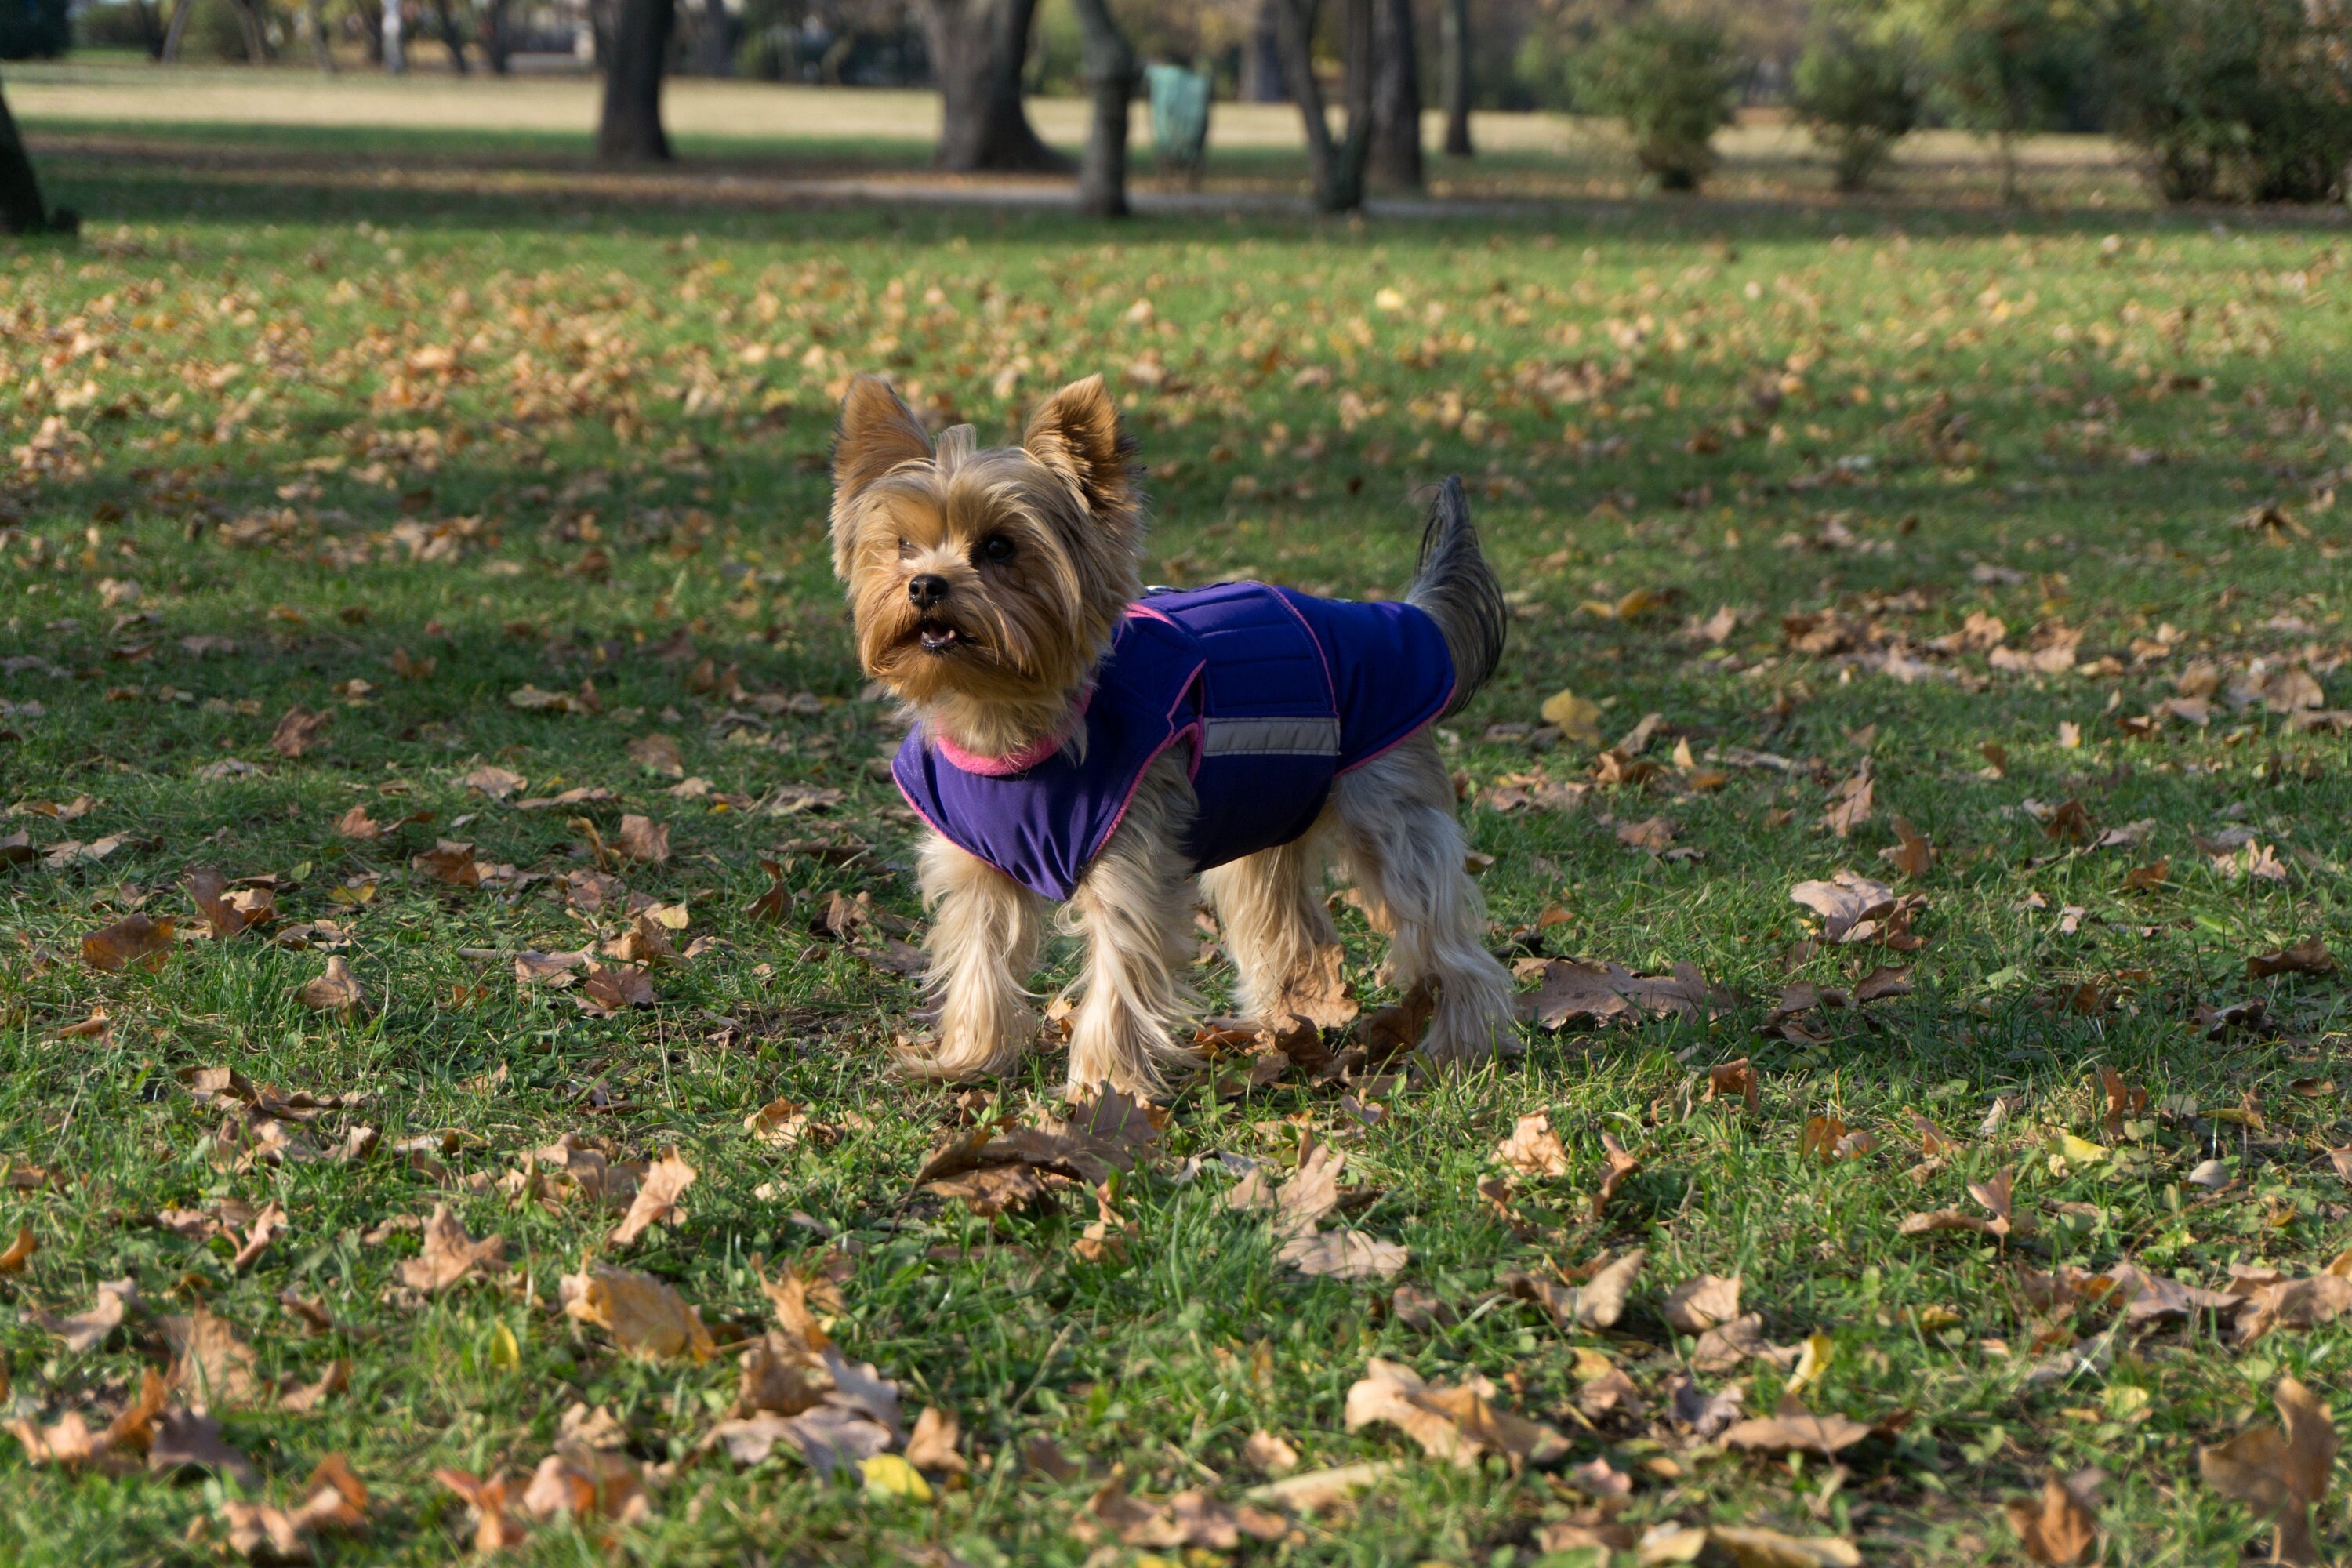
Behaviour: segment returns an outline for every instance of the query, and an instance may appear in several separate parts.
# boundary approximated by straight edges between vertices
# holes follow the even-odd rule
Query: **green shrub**
[[[194,9],[188,21],[182,46],[185,57],[242,63],[249,59],[247,36],[240,10],[235,0],[194,0]]]
[[[1713,21],[1650,14],[1605,33],[1578,64],[1579,97],[1583,107],[1623,120],[1633,140],[1640,164],[1666,190],[1696,190],[1714,166],[1713,134],[1731,119],[1730,98],[1744,70],[1721,26]]]
[[[79,47],[95,48],[143,49],[149,46],[149,33],[141,25],[132,5],[123,0],[99,0],[76,11],[73,17],[74,42]],[[163,23],[156,20],[153,24],[159,30]]]
[[[67,0],[9,0],[0,4],[0,59],[51,58],[63,54],[72,42]]]
[[[1817,7],[1792,79],[1792,105],[1815,139],[1832,154],[1838,190],[1864,190],[1900,140],[1917,125],[1922,98],[1913,48],[1887,27],[1882,7],[1866,0],[1823,0]]]
[[[2106,16],[2103,40],[2112,130],[2138,151],[2151,184],[2168,201],[2320,202],[2342,199],[2352,153],[2352,63],[2344,57],[2342,29],[2315,19],[2303,0],[2121,0]]]

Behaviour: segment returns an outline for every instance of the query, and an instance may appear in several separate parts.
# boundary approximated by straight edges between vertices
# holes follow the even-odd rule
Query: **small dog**
[[[1431,510],[1416,576],[1402,604],[1347,604],[1249,583],[1146,595],[1139,576],[1146,525],[1133,446],[1098,375],[1063,388],[1034,413],[1020,447],[981,449],[969,425],[932,438],[885,380],[866,376],[848,391],[835,444],[831,539],[864,669],[904,702],[916,724],[893,766],[901,791],[931,828],[919,859],[938,1043],[920,1070],[960,1078],[1008,1070],[1039,1033],[1026,990],[1050,903],[1087,946],[1070,1037],[1069,1086],[1153,1094],[1191,1054],[1179,1041],[1196,895],[1218,915],[1244,1014],[1271,1025],[1328,968],[1322,953],[1338,937],[1319,892],[1326,867],[1337,860],[1374,927],[1389,935],[1394,982],[1434,994],[1423,1056],[1441,1065],[1483,1059],[1511,1036],[1509,978],[1483,945],[1484,905],[1465,869],[1465,841],[1429,726],[1466,701],[1500,658],[1507,618],[1496,578],[1481,554],[1458,479],[1447,479]]]

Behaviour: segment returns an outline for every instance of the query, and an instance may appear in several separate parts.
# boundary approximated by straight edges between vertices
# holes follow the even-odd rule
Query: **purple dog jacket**
[[[1452,699],[1456,677],[1440,629],[1425,612],[1403,604],[1328,601],[1249,581],[1150,595],[1129,607],[1083,708],[1084,762],[1068,744],[1006,758],[977,757],[916,729],[895,755],[893,775],[910,806],[946,838],[1044,897],[1066,901],[1122,818],[1150,763],[1172,744],[1187,743],[1199,808],[1187,846],[1196,871],[1297,839],[1316,821],[1334,776],[1375,759],[1435,718]]]

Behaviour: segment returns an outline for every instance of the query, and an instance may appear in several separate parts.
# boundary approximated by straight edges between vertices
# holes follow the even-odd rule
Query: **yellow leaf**
[[[1784,1390],[1784,1394],[1794,1394],[1818,1381],[1826,1370],[1834,1354],[1834,1343],[1826,1334],[1815,1332],[1805,1340],[1801,1352]]]
[[[494,1324],[490,1350],[491,1364],[509,1370],[519,1370],[520,1363],[520,1345],[516,1335],[509,1325],[502,1321]]]
[[[2061,1133],[2063,1155],[2073,1164],[2087,1166],[2105,1160],[2111,1151],[2105,1146],[2079,1138],[2070,1133]]]
[[[931,1488],[920,1473],[903,1456],[883,1452],[860,1461],[860,1466],[867,1490],[897,1496],[917,1502],[929,1502],[932,1497]]]
[[[1597,723],[1601,711],[1597,704],[1563,689],[1546,701],[1540,710],[1541,718],[1559,730],[1565,740],[1588,742],[1598,742],[1601,736]]]
[[[1913,1321],[1921,1332],[1931,1332],[1958,1325],[1962,1321],[1959,1314],[1950,1307],[1935,1304],[1916,1308],[1912,1314]]]

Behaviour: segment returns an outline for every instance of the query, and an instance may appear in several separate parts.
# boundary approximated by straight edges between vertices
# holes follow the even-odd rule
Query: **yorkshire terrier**
[[[892,771],[929,830],[919,858],[937,1044],[917,1067],[940,1077],[1006,1071],[1039,1035],[1026,988],[1050,904],[1086,944],[1067,1068],[1071,1089],[1157,1093],[1192,1055],[1180,1041],[1196,897],[1216,914],[1245,1015],[1276,1026],[1328,968],[1318,960],[1338,937],[1319,889],[1335,861],[1373,926],[1391,938],[1389,973],[1434,997],[1422,1056],[1438,1065],[1482,1060],[1512,1035],[1509,978],[1482,943],[1485,913],[1431,726],[1465,703],[1499,661],[1507,621],[1498,583],[1480,551],[1459,479],[1446,479],[1431,508],[1415,576],[1400,603],[1349,604],[1252,583],[1147,593],[1139,578],[1146,523],[1134,447],[1098,375],[1062,388],[1035,412],[1019,446],[982,449],[969,425],[932,437],[885,380],[864,376],[847,393],[835,445],[831,539],[864,669],[905,704],[914,723]]]

